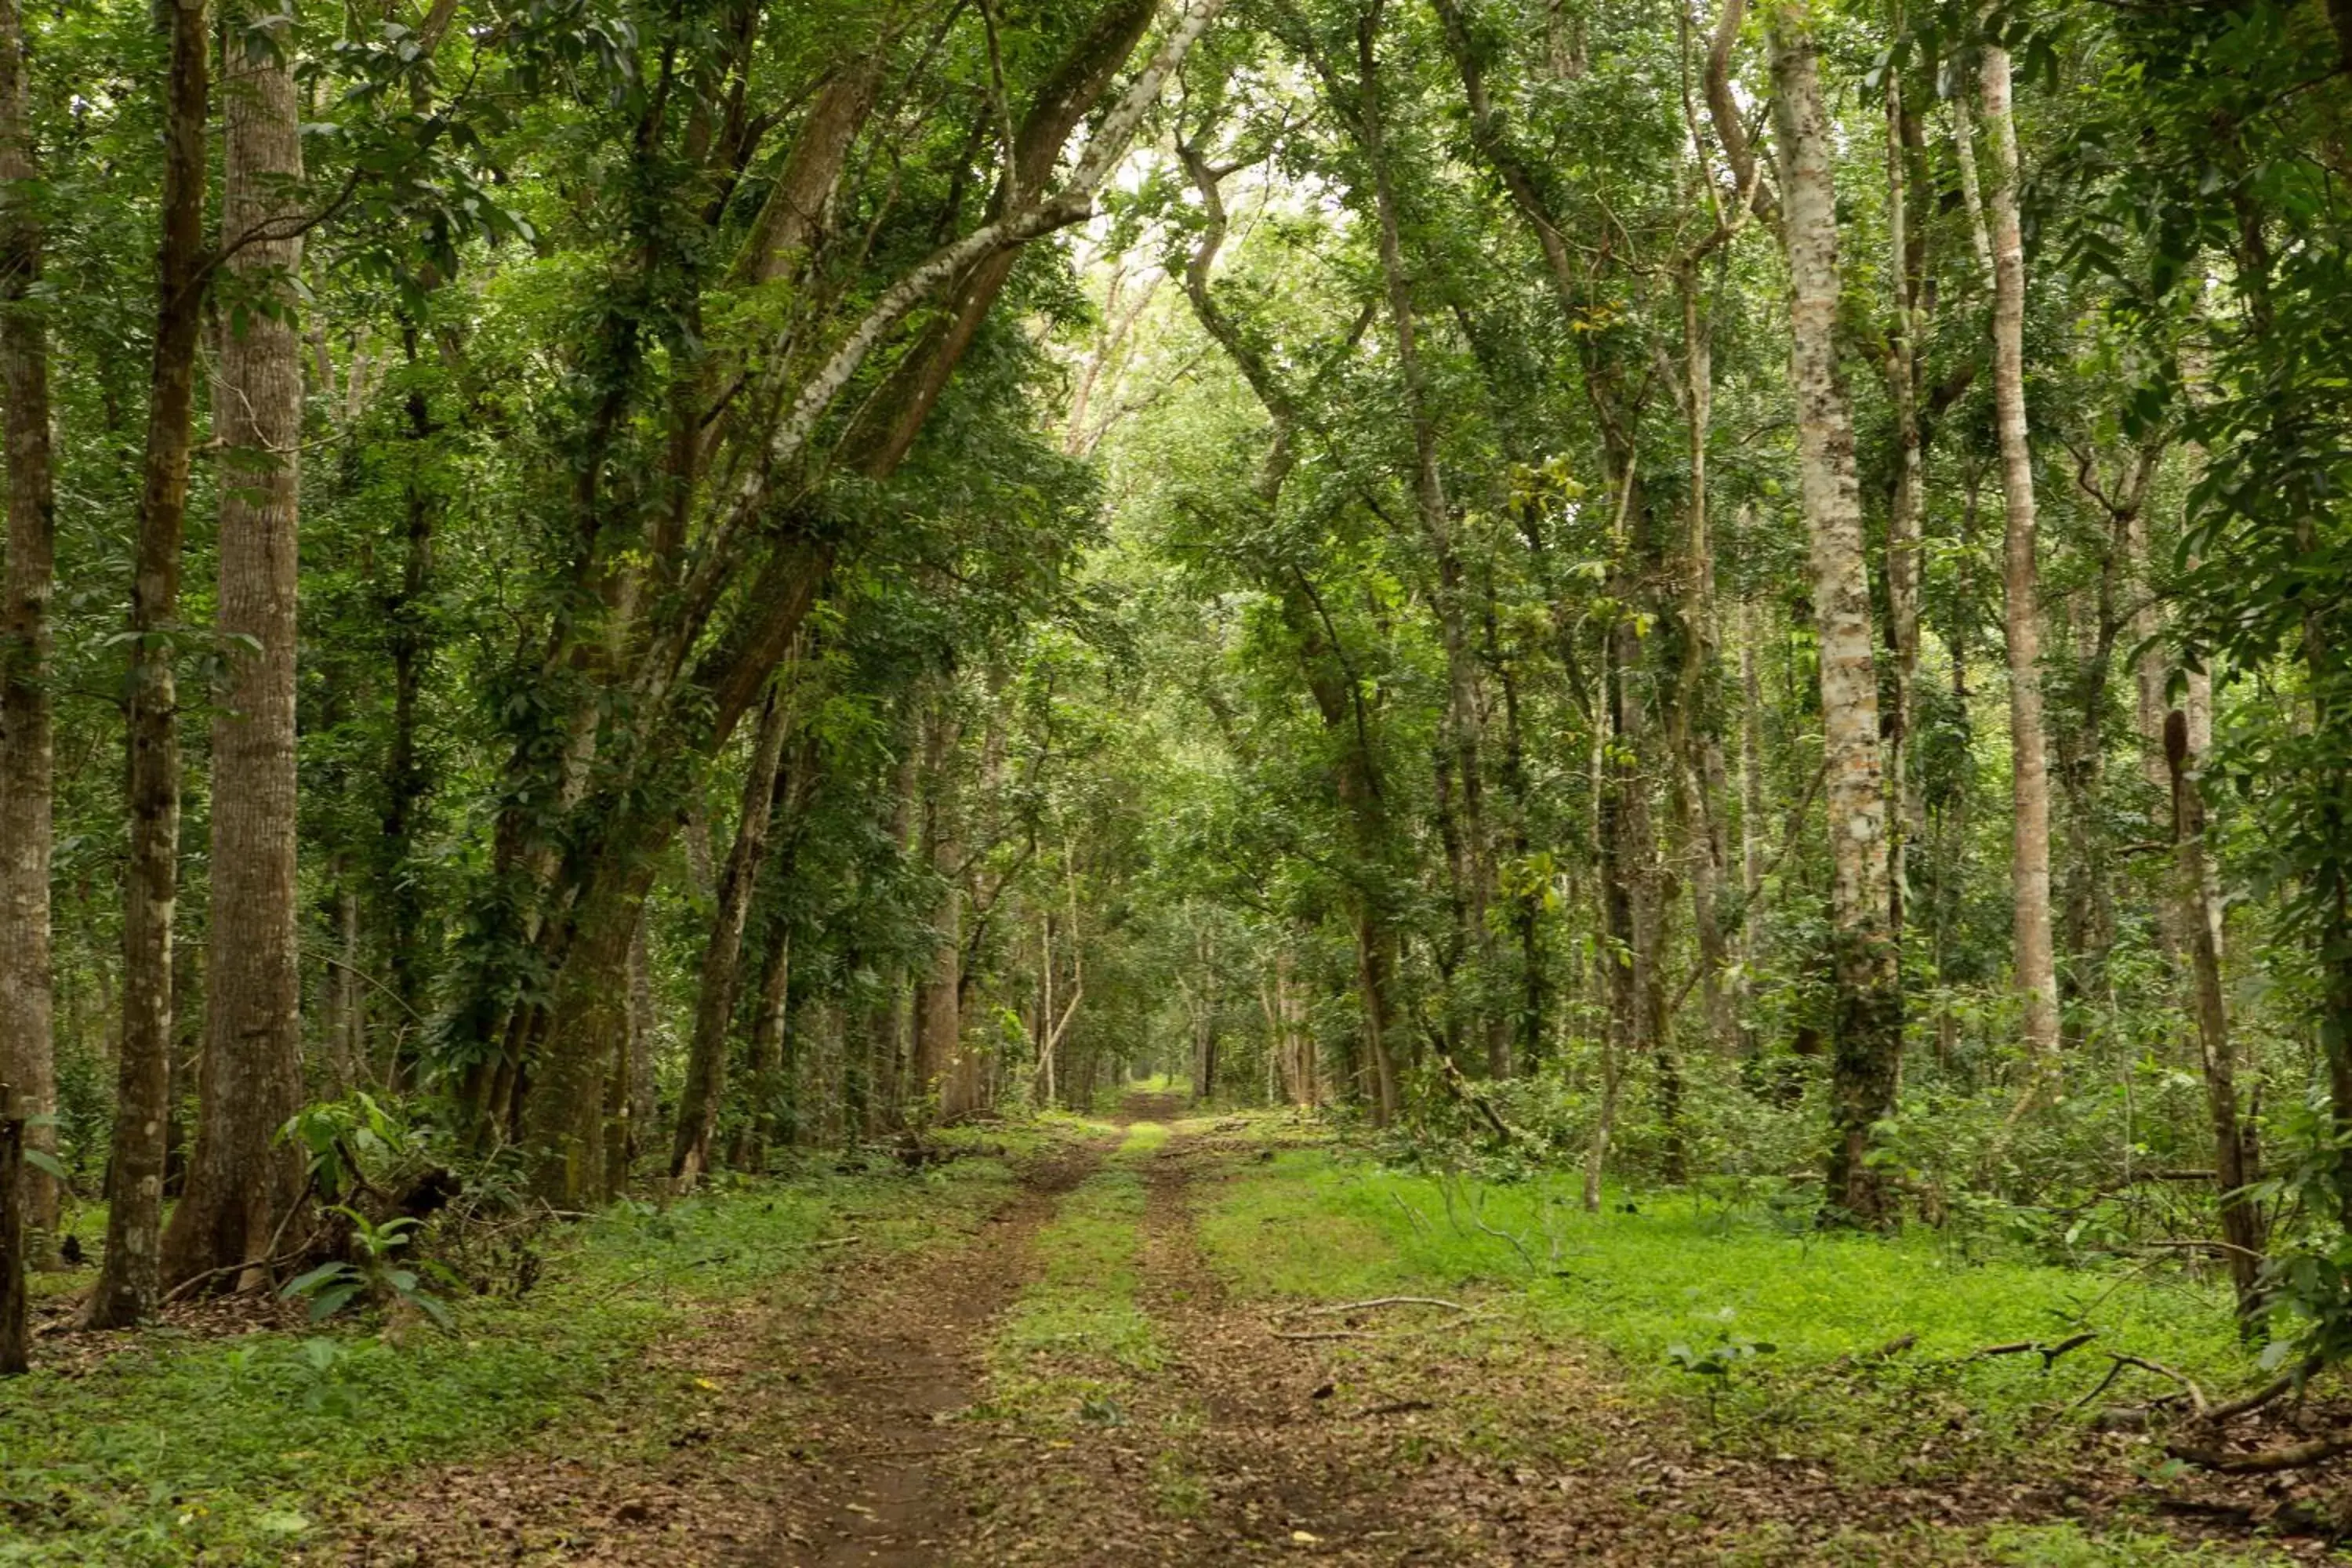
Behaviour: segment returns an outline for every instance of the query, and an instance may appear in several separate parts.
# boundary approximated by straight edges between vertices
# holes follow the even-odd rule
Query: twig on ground
[[[1458,1303],[1442,1299],[1410,1296],[1391,1296],[1318,1306],[1292,1308],[1282,1316],[1337,1316],[1352,1311],[1395,1306],[1422,1306],[1439,1307],[1456,1312],[1466,1312],[1469,1309]]]
[[[273,1270],[279,1265],[296,1260],[301,1256],[303,1248],[297,1248],[286,1253],[257,1260],[247,1260],[207,1270],[183,1280],[162,1297],[162,1303],[168,1304],[178,1301],[210,1281],[226,1275],[243,1273],[248,1269]],[[247,1289],[229,1292],[233,1295],[251,1293]]]
[[[2085,1331],[2053,1343],[2030,1340],[2005,1342],[1983,1347],[1958,1360],[1962,1363],[2031,1352],[2042,1355],[2045,1373],[2062,1357],[2096,1339],[2096,1331]]]
[[[2190,1399],[2195,1415],[2200,1419],[2207,1416],[2211,1406],[2200,1386],[2186,1374],[2161,1363],[2138,1356],[2107,1352],[2118,1369],[2129,1365],[2168,1378],[2185,1389]]]

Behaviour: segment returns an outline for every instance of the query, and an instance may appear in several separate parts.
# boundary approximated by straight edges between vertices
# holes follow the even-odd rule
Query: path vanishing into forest
[[[2116,1500],[2081,1474],[1853,1478],[1795,1456],[1716,1451],[1676,1415],[1614,1382],[1591,1352],[1532,1332],[1506,1291],[1465,1280],[1448,1305],[1267,1300],[1228,1287],[1208,1247],[1223,1192],[1276,1176],[1265,1121],[1188,1120],[1177,1097],[1135,1095],[1112,1131],[1049,1147],[950,1242],[883,1255],[844,1244],[760,1300],[712,1307],[697,1334],[659,1347],[692,1395],[685,1408],[613,1415],[611,1463],[583,1456],[607,1445],[574,1430],[551,1457],[513,1457],[442,1470],[302,1562],[373,1567],[499,1563],[819,1568],[834,1565],[1240,1563],[1293,1558],[1346,1563],[1953,1563],[2045,1560],[1979,1553],[1986,1529],[2107,1515]],[[1268,1247],[1297,1244],[1261,1219]]]

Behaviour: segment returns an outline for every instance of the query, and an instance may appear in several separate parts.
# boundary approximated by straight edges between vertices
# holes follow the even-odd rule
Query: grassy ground
[[[1135,1123],[1103,1169],[1079,1184],[1063,1202],[1054,1220],[1036,1237],[1039,1275],[1007,1314],[989,1349],[991,1400],[982,1414],[1003,1415],[1031,1425],[1055,1426],[1073,1420],[1109,1425],[1122,1418],[1118,1391],[1123,1376],[1150,1373],[1164,1364],[1166,1352],[1151,1321],[1135,1298],[1140,1280],[1144,1194],[1137,1163],[1166,1142],[1169,1130],[1156,1122]]]
[[[817,1244],[853,1233],[865,1249],[920,1247],[962,1216],[998,1202],[1011,1180],[1000,1158],[959,1159],[949,1176],[812,1174],[719,1187],[661,1210],[629,1205],[545,1240],[538,1280],[520,1298],[457,1300],[454,1334],[415,1321],[390,1336],[378,1324],[341,1319],[306,1332],[256,1331],[226,1337],[165,1326],[136,1335],[76,1338],[63,1352],[45,1349],[32,1374],[0,1388],[0,1564],[280,1563],[326,1515],[347,1510],[404,1468],[484,1455],[561,1436],[567,1415],[591,1406],[641,1402],[649,1415],[705,1393],[646,1357],[654,1342],[696,1331],[696,1309],[775,1285],[825,1253]]]
[[[1889,1240],[1819,1234],[1801,1217],[1681,1196],[1613,1197],[1601,1215],[1582,1214],[1573,1175],[1487,1186],[1387,1170],[1312,1148],[1286,1150],[1243,1165],[1200,1216],[1202,1247],[1236,1293],[1276,1303],[1429,1294],[1461,1300],[1477,1314],[1464,1330],[1489,1358],[1601,1352],[1600,1367],[1626,1400],[1685,1425],[1697,1450],[1817,1466],[1859,1483],[1941,1484],[2002,1472],[2031,1479],[2080,1436],[2061,1412],[2108,1373],[2105,1346],[2170,1365],[2212,1387],[2230,1387],[2254,1375],[2220,1291],[2115,1272],[2054,1268],[2011,1258],[1963,1257],[1929,1233]],[[2149,1527],[2058,1523],[1954,1528],[1924,1522],[1914,1539],[1857,1533],[1849,1552],[1809,1551],[1801,1561],[1992,1563],[2053,1565],[2274,1561],[2231,1547],[2187,1545]],[[1980,1356],[1983,1348],[2025,1340],[2052,1345],[2087,1331],[2098,1336],[2047,1364],[2039,1353]],[[1766,1529],[1754,1540],[1752,1562],[1790,1561]],[[2153,1379],[2111,1391],[2117,1400],[2169,1392],[2170,1384]]]
[[[2173,1366],[2220,1390],[2252,1375],[2219,1293],[2123,1272],[2054,1268],[1920,1233],[1890,1241],[1824,1235],[1769,1205],[1645,1195],[1583,1215],[1572,1175],[1488,1186],[1385,1169],[1327,1143],[1314,1123],[1275,1114],[1139,1124],[1003,1258],[1010,1309],[972,1319],[973,1405],[952,1418],[961,1442],[1019,1458],[991,1471],[1024,1530],[1065,1514],[1087,1487],[1142,1486],[1127,1519],[1183,1561],[1185,1531],[1233,1511],[1228,1479],[1286,1456],[1344,1521],[1352,1465],[1399,1479],[1443,1458],[1510,1502],[1523,1465],[1591,1501],[1629,1489],[1619,1517],[1698,1509],[1744,1524],[1709,1536],[1726,1562],[2087,1565],[2272,1561],[2239,1542],[2198,1547],[2133,1514],[2128,1456],[2097,1456],[2110,1484],[2082,1523],[2051,1500],[2084,1475],[2084,1437],[2065,1408],[2108,1372],[2108,1348]],[[962,1157],[920,1173],[834,1171],[718,1188],[662,1209],[633,1205],[541,1238],[537,1279],[524,1293],[457,1301],[457,1331],[361,1321],[230,1334],[199,1318],[138,1335],[45,1338],[37,1373],[0,1388],[0,1565],[257,1563],[331,1557],[349,1523],[445,1461],[553,1469],[591,1444],[606,1470],[656,1472],[681,1430],[786,1369],[835,1244],[853,1235],[857,1256],[992,1244],[980,1221],[1014,1193],[1013,1161],[1058,1148],[1109,1145],[1115,1129],[1074,1117],[948,1134]],[[1945,1517],[1848,1525],[1836,1500],[1877,1493],[1961,1501]],[[1664,1455],[1718,1476],[1641,1501],[1628,1462]],[[694,1348],[721,1344],[753,1306],[779,1337],[724,1373]],[[1471,1309],[1463,1318],[1409,1308],[1334,1317],[1293,1310],[1383,1296],[1444,1297]],[[1747,1500],[1785,1481],[1828,1500],[1790,1512],[1801,1543]],[[2097,1335],[2060,1358],[1977,1353],[2000,1342],[2054,1342]],[[1424,1414],[1378,1424],[1360,1415],[1405,1394],[1435,1398]],[[1130,1448],[1140,1479],[1077,1461]],[[2165,1384],[2134,1372],[2106,1397],[2146,1398]]]
[[[1204,1239],[1236,1285],[1255,1292],[1340,1300],[1439,1287],[1507,1286],[1521,1294],[1538,1326],[1609,1348],[1628,1377],[1654,1393],[1689,1392],[1696,1378],[1669,1352],[1683,1345],[1696,1358],[1727,1346],[1735,1371],[1787,1375],[1868,1354],[1905,1335],[1914,1341],[1887,1365],[1962,1364],[1958,1384],[1990,1411],[2025,1411],[2105,1373],[2103,1346],[2156,1360],[2222,1387],[2255,1370],[2233,1334],[2223,1292],[2107,1271],[2054,1268],[2011,1258],[1961,1257],[1927,1231],[1891,1240],[1817,1232],[1808,1218],[1673,1195],[1643,1197],[1633,1213],[1616,1197],[1597,1215],[1581,1213],[1570,1175],[1490,1187],[1347,1163],[1326,1151],[1285,1151],[1234,1186],[1203,1224]],[[2032,1353],[1958,1361],[1989,1345],[2031,1340],[2051,1344],[2088,1330],[2099,1336],[2049,1369]]]

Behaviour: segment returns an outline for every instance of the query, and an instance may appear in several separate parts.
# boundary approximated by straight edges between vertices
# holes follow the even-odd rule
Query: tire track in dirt
[[[1333,1423],[1318,1363],[1276,1335],[1261,1313],[1234,1301],[1202,1254],[1195,1235],[1195,1180],[1223,1169],[1233,1157],[1199,1134],[1179,1133],[1159,1151],[1146,1169],[1145,1301],[1178,1352],[1181,1391],[1205,1419],[1178,1447],[1181,1461],[1201,1483],[1202,1503],[1193,1531],[1209,1549],[1235,1560],[1274,1547],[1323,1561],[1364,1563],[1465,1560],[1449,1535],[1396,1508],[1391,1456],[1369,1428],[1345,1429]],[[1176,1555],[1170,1562],[1204,1562],[1202,1556]]]
[[[982,1360],[989,1327],[1015,1299],[1034,1269],[1032,1240],[1066,1194],[1101,1163],[1102,1144],[1048,1156],[1024,1171],[1020,1194],[985,1221],[981,1235],[950,1255],[917,1260],[902,1276],[849,1301],[807,1351],[816,1405],[799,1425],[804,1437],[788,1455],[803,1472],[790,1488],[769,1541],[736,1562],[743,1568],[916,1568],[956,1560],[952,1543],[971,1523],[954,1468],[992,1440],[982,1429],[960,1428],[941,1419],[971,1405],[986,1380]]]

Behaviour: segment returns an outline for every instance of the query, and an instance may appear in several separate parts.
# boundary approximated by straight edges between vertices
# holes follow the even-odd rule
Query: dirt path
[[[707,1400],[631,1452],[628,1413],[614,1409],[612,1442],[578,1433],[565,1451],[611,1458],[501,1461],[444,1471],[339,1563],[349,1564],[593,1564],[632,1568],[1171,1568],[1300,1559],[1374,1568],[1498,1564],[1986,1561],[1960,1536],[1928,1542],[1920,1528],[2050,1518],[2073,1508],[2015,1478],[1864,1487],[1794,1459],[1720,1454],[1514,1316],[1510,1292],[1475,1296],[1469,1318],[1422,1321],[1391,1310],[1320,1314],[1231,1295],[1202,1252],[1200,1224],[1227,1181],[1256,1169],[1265,1147],[1195,1121],[1155,1144],[1181,1100],[1137,1095],[1126,1108],[1129,1139],[1070,1146],[1028,1165],[1008,1200],[923,1251],[832,1258],[778,1300],[722,1309],[697,1334],[652,1352]],[[1145,1352],[1107,1358],[1087,1333],[1089,1310],[1143,1330]],[[1070,1310],[1068,1344],[1036,1329]]]
[[[910,1568],[949,1561],[950,1543],[970,1523],[968,1508],[948,1475],[958,1451],[989,1440],[985,1433],[947,1422],[978,1398],[984,1375],[979,1361],[989,1326],[1017,1295],[1031,1267],[1032,1238],[1060,1200],[1099,1162],[1102,1149],[1092,1147],[1048,1160],[1025,1171],[1019,1196],[986,1221],[981,1237],[945,1258],[924,1260],[883,1289],[850,1304],[808,1357],[818,1397],[792,1456],[802,1468],[771,1538],[738,1560],[742,1565]]]

